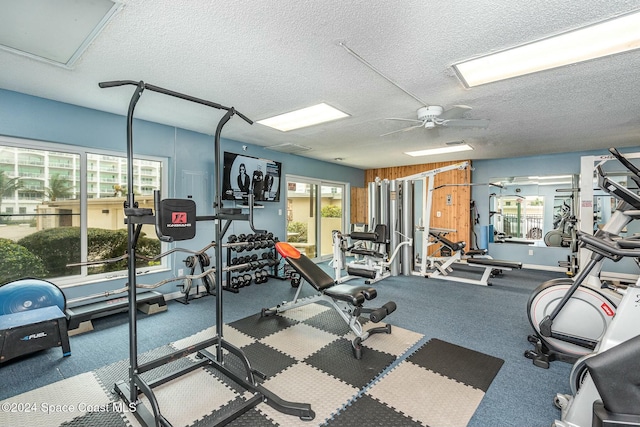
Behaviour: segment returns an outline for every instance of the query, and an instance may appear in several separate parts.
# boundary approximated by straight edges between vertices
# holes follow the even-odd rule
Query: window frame
[[[86,260],[88,255],[88,239],[87,235],[88,217],[88,155],[113,156],[127,159],[126,153],[110,150],[45,141],[5,136],[0,135],[0,145],[19,148],[67,153],[79,156],[79,178],[80,230],[81,260]],[[127,277],[127,271],[123,270],[104,273],[88,274],[88,266],[82,266],[80,275],[47,278],[60,287],[65,288]],[[135,154],[133,159],[160,162],[162,170],[160,176],[161,181],[160,188],[161,194],[167,194],[168,187],[169,158],[149,155]],[[139,274],[155,273],[169,270],[167,257],[163,257],[160,264],[156,266],[146,266]],[[161,253],[168,249],[167,243],[161,241]]]

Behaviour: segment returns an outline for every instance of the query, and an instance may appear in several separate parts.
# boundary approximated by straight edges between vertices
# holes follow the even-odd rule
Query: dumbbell
[[[229,236],[227,240],[228,243],[234,243],[238,241],[238,236],[237,236],[234,234],[233,234]]]
[[[230,260],[230,264],[232,265],[236,265],[239,264],[239,258],[233,258]]]
[[[239,281],[237,276],[233,276],[230,281],[230,285],[232,289],[237,289],[239,286]]]
[[[301,280],[300,275],[296,273],[292,273],[291,278],[291,286],[294,288],[298,288],[301,282]]]
[[[259,270],[254,273],[254,282],[257,284],[261,284],[262,282],[262,278],[261,271]]]
[[[265,270],[259,270],[255,272],[255,279],[254,279],[256,284],[261,284],[265,282],[267,278],[267,274]]]
[[[243,278],[244,286],[249,286],[251,283],[253,278],[252,277],[250,274],[245,274],[241,277]]]
[[[262,283],[266,283],[269,279],[269,274],[265,269],[261,270],[262,277],[263,279]]]
[[[258,259],[258,254],[253,254],[250,256],[250,260],[253,261],[257,261]]]

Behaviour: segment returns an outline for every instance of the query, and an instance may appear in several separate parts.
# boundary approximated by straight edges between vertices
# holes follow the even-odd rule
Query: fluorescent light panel
[[[599,23],[499,52],[452,65],[454,69],[467,87],[471,87],[589,60],[636,49],[640,47],[640,10],[625,15]]]
[[[108,0],[79,1],[75,0],[20,0],[22,1],[2,2],[0,9],[0,48],[25,56],[55,64],[71,67],[106,24],[122,6],[121,3]]]
[[[408,155],[414,157],[443,154],[457,152],[473,150],[473,148],[467,144],[457,145],[431,149],[419,150],[420,151],[404,152]]]
[[[280,130],[284,132],[314,125],[335,120],[349,116],[349,115],[324,103],[321,103],[316,105],[287,113],[257,121],[257,123]]]

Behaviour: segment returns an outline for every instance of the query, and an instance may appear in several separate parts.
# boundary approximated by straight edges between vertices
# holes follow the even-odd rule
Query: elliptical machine
[[[634,285],[629,285],[624,292],[616,314],[594,352],[582,357],[574,364],[571,374],[572,395],[557,394],[554,400],[555,405],[561,410],[561,419],[554,422],[552,427],[609,426],[640,426],[640,372],[637,368],[640,357],[640,277]],[[618,239],[612,236],[594,236],[583,234],[578,237],[582,245],[594,252],[616,261],[624,257],[633,257],[640,266],[640,239],[636,237]],[[640,210],[626,213],[640,219]]]
[[[551,361],[558,360],[570,363],[574,363],[581,357],[593,352],[601,340],[614,317],[623,295],[624,288],[602,284],[599,277],[605,256],[597,252],[592,252],[590,259],[574,278],[562,278],[550,280],[543,283],[534,290],[527,303],[527,314],[535,333],[527,338],[536,347],[523,353],[538,367],[548,368]],[[627,212],[640,209],[640,196],[608,178],[599,164],[596,168],[599,187],[619,200],[616,210],[605,225],[595,233],[595,237],[616,236],[634,219]],[[632,173],[631,177],[636,183],[640,183],[640,170],[613,147],[610,152],[617,159]]]

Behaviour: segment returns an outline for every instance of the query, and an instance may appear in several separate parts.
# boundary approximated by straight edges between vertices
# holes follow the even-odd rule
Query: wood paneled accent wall
[[[471,186],[466,184],[471,184],[471,166],[463,170],[454,170],[441,173],[435,176],[433,198],[433,208],[431,214],[431,227],[440,228],[455,229],[457,233],[452,233],[447,236],[452,241],[467,241],[467,249],[472,248],[471,237],[472,225],[470,204],[471,200]],[[444,162],[365,170],[365,183],[373,182],[376,178],[393,180],[461,162],[462,161]],[[368,195],[367,188],[359,188],[351,187],[351,223],[367,223],[367,199]],[[448,196],[450,196],[451,203],[447,204]],[[440,216],[436,215],[440,211]]]

